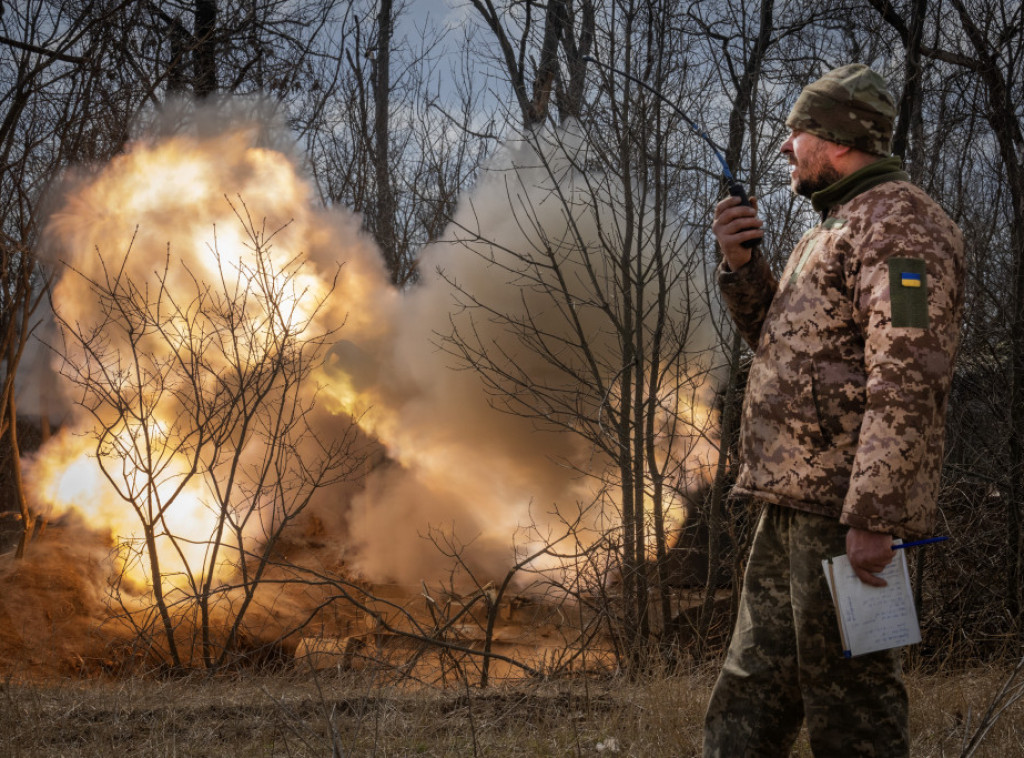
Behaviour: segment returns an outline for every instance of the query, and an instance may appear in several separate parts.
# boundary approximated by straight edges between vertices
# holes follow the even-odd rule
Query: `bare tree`
[[[590,96],[600,95],[599,103],[579,107],[562,129],[541,126],[531,114],[546,100],[525,97],[524,50],[538,44],[540,61],[548,35],[532,36],[530,9],[500,14],[493,4],[476,4],[505,54],[507,72],[528,129],[513,140],[515,159],[489,167],[480,195],[500,195],[514,229],[499,238],[488,231],[483,220],[491,211],[484,207],[461,210],[447,236],[481,258],[481,264],[501,270],[518,295],[475,292],[471,279],[449,277],[460,306],[444,345],[464,364],[480,374],[499,408],[582,437],[601,463],[591,460],[583,473],[596,478],[610,518],[602,545],[613,551],[621,595],[615,610],[615,633],[629,665],[636,671],[660,640],[666,645],[674,611],[665,563],[671,530],[683,504],[704,482],[701,467],[714,443],[710,408],[716,340],[701,248],[678,214],[678,184],[695,185],[677,150],[697,151],[681,135],[690,127],[636,80],[671,92],[685,54],[668,31],[677,25],[679,10],[668,3],[617,2],[600,11],[585,4],[579,17],[570,14],[560,38],[572,32],[575,52],[587,45],[630,76],[609,76],[604,68],[592,73]],[[519,57],[510,56],[512,34],[502,20],[516,20]],[[657,567],[652,583],[647,567],[652,560]],[[702,172],[704,181],[716,176],[713,169]],[[706,197],[699,200],[704,215],[709,207]],[[538,64],[537,81],[546,81]]]
[[[109,59],[107,28],[123,15],[128,0],[95,4],[73,4],[34,0],[7,8],[0,18],[0,233],[0,360],[3,374],[0,383],[0,437],[6,444],[21,531],[16,554],[23,557],[35,524],[22,484],[18,430],[16,381],[23,354],[38,323],[37,309],[45,297],[47,274],[39,268],[34,252],[39,233],[40,208],[47,184],[53,175],[72,160],[100,155],[119,146],[123,133],[117,129],[97,129],[87,122],[86,113],[101,122],[118,109],[99,71],[100,62]]]
[[[23,558],[35,528],[35,515],[30,510],[21,473],[17,407],[15,385],[18,369],[26,347],[35,329],[34,315],[45,296],[45,283],[37,272],[34,259],[28,252],[10,243],[0,242],[0,361],[3,367],[0,388],[0,439],[6,437],[10,446],[10,463],[14,495],[16,499],[22,527],[16,553],[17,558]]]
[[[555,0],[545,3],[528,0],[524,3],[506,2],[497,4],[492,0],[471,0],[472,4],[488,27],[500,49],[502,66],[506,72],[519,108],[523,126],[529,129],[542,124],[548,117],[553,92],[555,91],[562,119],[580,115],[586,70],[584,57],[590,53],[595,33],[595,11],[593,0]],[[559,52],[565,60],[565,67],[560,65]]]
[[[312,430],[309,415],[316,400],[311,374],[322,361],[334,330],[317,330],[318,315],[328,294],[307,293],[301,285],[302,255],[271,256],[274,235],[240,212],[251,255],[231,264],[214,250],[219,278],[208,282],[192,274],[192,293],[186,298],[168,284],[172,258],[151,282],[127,274],[128,250],[122,261],[103,261],[103,277],[86,282],[102,311],[92,324],[59,319],[66,345],[61,352],[64,375],[81,390],[80,404],[94,419],[97,460],[107,480],[136,515],[143,537],[140,545],[123,544],[124,571],[141,569],[151,589],[155,618],[125,599],[118,585],[114,589],[137,633],[177,668],[199,661],[212,670],[231,663],[277,540],[317,491],[355,470],[361,461],[353,454],[354,428],[326,438]],[[205,514],[205,533],[187,533],[171,519],[193,497]],[[148,626],[159,618],[159,633]]]
[[[416,256],[423,244],[439,235],[467,178],[475,171],[482,150],[475,136],[453,124],[476,117],[480,98],[473,83],[458,95],[462,101],[452,104],[453,93],[440,83],[449,76],[443,53],[445,31],[430,22],[413,32],[396,32],[408,10],[407,2],[352,4],[352,13],[334,27],[336,48],[310,60],[314,70],[308,88],[324,96],[301,126],[315,178],[324,204],[341,204],[362,215],[363,226],[378,244],[393,283],[404,288],[417,278]]]
[[[706,13],[691,11],[689,21],[710,42],[718,39],[724,48],[730,98],[725,159],[730,166],[749,165],[750,176],[754,176],[762,159],[755,141],[754,121],[765,114],[755,112],[758,89],[777,34],[774,2],[763,2],[757,20],[747,17],[745,9],[735,18],[715,15],[716,9]],[[722,546],[726,534],[732,531],[725,515],[725,500],[732,477],[742,395],[741,384],[745,372],[747,347],[738,333],[733,332],[728,342],[728,376],[722,389],[721,439],[714,479],[706,500],[706,506],[697,515],[701,522],[706,523],[707,572],[704,578],[703,596],[694,631],[698,656],[704,655],[712,626],[718,620],[714,618],[716,589],[720,581],[719,566],[723,563]],[[752,185],[750,191],[759,196],[770,193],[773,187]],[[733,570],[733,586],[738,589],[739,571]],[[731,35],[724,31],[731,27],[740,33]],[[737,553],[744,548],[740,543]]]

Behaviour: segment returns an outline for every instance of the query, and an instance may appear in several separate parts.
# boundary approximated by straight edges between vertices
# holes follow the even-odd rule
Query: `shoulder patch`
[[[928,328],[929,324],[926,262],[922,259],[914,258],[894,257],[887,260],[889,275],[891,313],[892,327]]]

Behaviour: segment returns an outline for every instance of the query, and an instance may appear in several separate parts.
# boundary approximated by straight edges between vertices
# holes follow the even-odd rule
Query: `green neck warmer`
[[[900,157],[895,156],[874,162],[843,178],[824,189],[811,195],[811,201],[814,209],[824,214],[831,208],[846,203],[862,192],[888,181],[907,181],[910,177],[901,169],[902,161]]]

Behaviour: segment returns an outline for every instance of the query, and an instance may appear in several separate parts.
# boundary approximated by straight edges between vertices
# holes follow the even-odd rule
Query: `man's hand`
[[[861,581],[871,586],[880,587],[886,586],[887,582],[874,574],[882,572],[893,559],[892,538],[890,534],[869,531],[852,528],[847,533],[846,542],[847,554],[852,568]]]
[[[716,205],[712,230],[730,270],[735,271],[750,261],[751,250],[741,246],[744,241],[763,238],[762,221],[757,215],[757,203],[754,197],[750,198],[751,206],[741,205],[738,197],[730,195]]]

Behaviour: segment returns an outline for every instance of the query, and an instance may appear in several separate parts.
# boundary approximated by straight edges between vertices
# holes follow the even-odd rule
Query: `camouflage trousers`
[[[768,504],[762,512],[749,558],[737,619],[726,659],[709,704],[704,727],[704,757],[788,756],[805,718],[814,756],[905,756],[909,755],[908,704],[897,649],[844,659],[835,614],[821,565],[822,558],[845,553],[846,528],[833,519]]]

